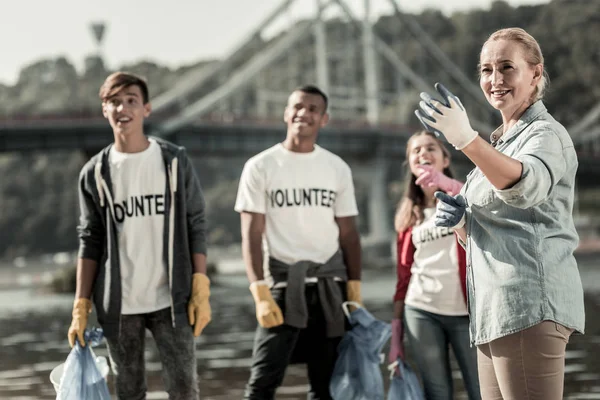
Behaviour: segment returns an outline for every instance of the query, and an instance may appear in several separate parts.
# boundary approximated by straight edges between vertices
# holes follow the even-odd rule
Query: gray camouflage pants
[[[150,331],[156,343],[162,365],[163,379],[170,400],[198,400],[199,396],[195,352],[195,345],[192,327],[188,325],[173,328],[169,308],[152,313],[121,316],[121,330],[119,338],[107,338],[108,349],[113,372],[116,376],[116,383],[117,399],[122,400],[145,400],[147,390],[144,359],[146,328]]]

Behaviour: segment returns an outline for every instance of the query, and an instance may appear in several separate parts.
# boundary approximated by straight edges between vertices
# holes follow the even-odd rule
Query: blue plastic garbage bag
[[[406,363],[399,358],[395,363],[391,364],[389,368],[392,373],[390,387],[387,400],[426,400],[419,381],[416,375]],[[398,369],[398,374],[394,373],[396,366]]]
[[[59,389],[57,395],[56,400],[111,400],[106,381],[97,367],[91,347],[96,346],[101,343],[103,336],[103,331],[97,327],[96,329],[86,330],[84,337],[86,344],[85,348],[80,346],[79,341],[75,340],[75,345],[66,359]]]
[[[381,349],[391,336],[391,325],[377,319],[358,303],[347,302],[342,305],[352,327],[343,337],[338,348],[339,353],[330,384],[330,392],[334,400],[384,400],[384,388],[383,379],[380,368],[380,357]],[[348,309],[349,304],[359,307],[350,313]]]

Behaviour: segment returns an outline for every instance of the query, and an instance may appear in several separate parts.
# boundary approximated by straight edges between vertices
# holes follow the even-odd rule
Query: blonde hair
[[[502,40],[507,40],[519,43],[523,49],[523,55],[528,63],[532,65],[542,64],[543,68],[543,72],[534,92],[532,100],[534,102],[543,98],[544,94],[549,83],[549,76],[544,67],[544,58],[540,47],[536,39],[523,29],[514,27],[510,28],[501,29],[491,34],[482,47],[483,48],[488,42]]]

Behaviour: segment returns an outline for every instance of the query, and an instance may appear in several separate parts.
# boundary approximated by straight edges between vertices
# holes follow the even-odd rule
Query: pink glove
[[[403,332],[403,325],[401,319],[393,319],[391,324],[392,328],[392,333],[391,344],[388,359],[390,363],[396,362],[399,358],[404,360]]]
[[[433,188],[438,188],[443,191],[452,196],[458,195],[463,185],[463,183],[448,177],[441,172],[428,165],[420,165],[418,168],[422,169],[423,171],[416,180],[416,184],[424,187]]]

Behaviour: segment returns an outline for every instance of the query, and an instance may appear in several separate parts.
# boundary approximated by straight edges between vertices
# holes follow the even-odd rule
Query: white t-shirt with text
[[[412,228],[412,239],[415,250],[413,264],[411,268],[411,277],[404,304],[426,311],[442,315],[453,316],[468,315],[459,274],[457,241],[452,229],[435,226],[435,208],[425,208],[424,213],[424,222]]]
[[[346,217],[358,215],[351,170],[347,164],[338,156],[316,145],[311,153],[300,153],[288,151],[282,144],[278,144],[249,159],[244,167],[241,177],[235,207],[236,212],[251,212],[265,214],[266,222],[264,241],[266,254],[286,263],[290,264],[301,261],[325,262],[339,250],[339,229],[334,217]],[[264,277],[269,278],[268,267]]]
[[[165,200],[166,174],[160,148],[156,141],[150,139],[150,146],[140,153],[120,153],[112,147],[109,154],[110,173],[113,192],[114,214],[117,226],[122,294],[122,314],[138,314],[154,312],[171,306],[167,270],[163,255],[163,241],[165,217]]]

